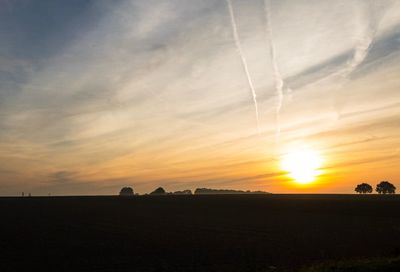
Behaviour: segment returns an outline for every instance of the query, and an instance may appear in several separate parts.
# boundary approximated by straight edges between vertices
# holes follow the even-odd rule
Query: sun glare
[[[289,176],[294,179],[294,181],[300,184],[307,184],[315,181],[316,177],[321,174],[320,168],[322,164],[322,159],[319,154],[315,151],[310,149],[303,149],[299,150],[292,151],[283,156],[281,164],[283,170],[288,172]]]

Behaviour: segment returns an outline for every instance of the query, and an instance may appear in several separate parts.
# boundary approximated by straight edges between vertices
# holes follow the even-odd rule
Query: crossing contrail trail
[[[250,89],[252,94],[253,98],[254,105],[256,118],[258,133],[260,133],[259,116],[257,98],[256,93],[253,82],[251,78],[250,73],[248,67],[247,61],[243,53],[242,48],[241,42],[238,33],[237,26],[234,12],[231,0],[226,0],[230,16],[233,35],[235,42],[236,47],[242,63],[243,69],[245,73],[248,83]]]
[[[281,129],[280,120],[280,112],[282,107],[283,101],[283,89],[284,83],[277,63],[275,46],[273,40],[273,36],[271,24],[271,16],[270,12],[271,8],[270,1],[268,0],[264,0],[264,8],[266,24],[266,32],[267,38],[269,45],[269,53],[272,61],[272,65],[274,81],[276,91],[277,95],[276,116],[276,136],[279,137]]]

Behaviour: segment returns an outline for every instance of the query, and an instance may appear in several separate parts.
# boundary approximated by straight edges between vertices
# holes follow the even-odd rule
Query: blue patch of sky
[[[48,58],[55,54],[62,48],[67,45],[79,36],[83,29],[87,29],[96,24],[101,18],[107,10],[103,9],[93,8],[100,6],[93,0],[70,0],[66,1],[52,0],[41,0],[39,1],[16,1],[0,11],[0,55],[10,58],[22,59],[30,61],[35,61]]]

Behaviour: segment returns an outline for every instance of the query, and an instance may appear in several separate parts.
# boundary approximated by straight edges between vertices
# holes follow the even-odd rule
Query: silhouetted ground
[[[309,267],[302,270],[301,272],[400,272],[400,257],[394,257],[390,258],[386,257],[387,258],[376,258],[353,260],[339,261],[333,262],[333,261],[323,264],[313,265]]]
[[[86,197],[0,198],[0,271],[30,270],[37,267],[42,270],[65,271],[171,271],[294,271],[304,266],[321,261],[367,257],[387,256],[400,252],[400,196],[322,195],[192,195],[163,196],[111,197]]]

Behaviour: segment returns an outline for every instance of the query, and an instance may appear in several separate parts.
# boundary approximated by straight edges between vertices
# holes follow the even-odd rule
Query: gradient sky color
[[[292,1],[231,0],[241,57],[227,0],[176,0],[60,1],[0,0],[0,195],[18,195],[23,191],[38,195],[85,194],[116,194],[122,186],[130,185],[139,193],[148,192],[161,185],[168,191],[202,187],[261,190],[279,193],[351,193],[357,183],[367,182],[373,185],[382,180],[389,180],[400,188],[400,0],[337,0],[333,1],[301,0]],[[322,175],[313,183],[306,186],[296,185],[279,166],[284,153],[305,147],[315,150],[323,157]],[[254,99],[243,65],[244,58],[253,84],[258,108],[259,128],[256,121]]]

